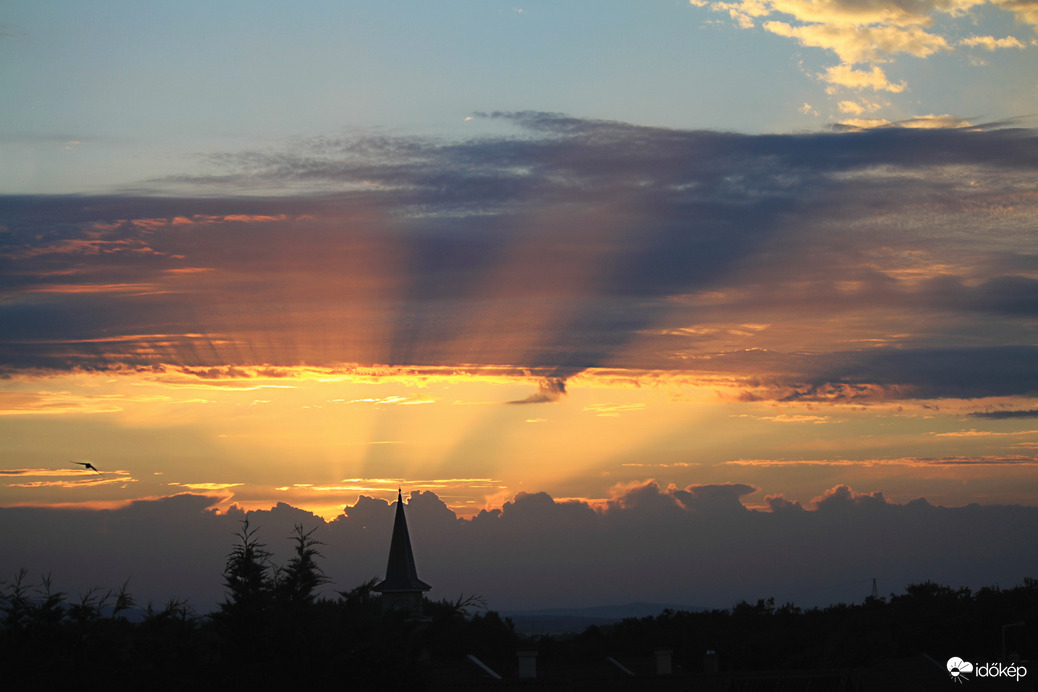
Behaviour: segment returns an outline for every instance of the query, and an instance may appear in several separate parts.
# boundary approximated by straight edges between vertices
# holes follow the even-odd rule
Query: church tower
[[[374,587],[375,591],[381,592],[382,612],[402,611],[417,615],[421,613],[422,594],[432,588],[418,578],[405,517],[402,491],[398,489],[398,498],[393,531],[385,579]]]

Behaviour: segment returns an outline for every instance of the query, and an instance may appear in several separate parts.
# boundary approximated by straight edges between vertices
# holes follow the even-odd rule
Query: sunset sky
[[[64,533],[63,520],[153,508],[157,517],[238,518],[240,510],[302,511],[341,531],[365,507],[386,522],[399,486],[432,517],[463,516],[466,531],[508,540],[507,517],[532,517],[529,530],[577,536],[595,521],[597,541],[651,545],[653,532],[698,535],[696,525],[751,545],[777,534],[789,545],[835,537],[834,506],[886,513],[888,532],[862,537],[877,546],[917,525],[979,526],[958,512],[1009,510],[1038,525],[1038,1],[738,0],[731,2],[181,2],[0,2],[0,510],[40,525],[33,549],[0,561],[0,569],[48,571],[47,540]],[[987,572],[956,573],[952,561],[886,567],[893,582],[922,578],[1009,583],[1038,574],[1038,561],[996,541]],[[769,595],[763,577],[701,598],[670,585],[631,598],[723,599]],[[871,576],[869,565],[848,562],[818,585]],[[504,590],[501,603],[526,605],[566,599]],[[417,524],[411,534],[458,547],[464,538]],[[359,579],[382,570],[381,543],[372,542],[375,562]],[[234,527],[220,524],[217,543],[225,548]],[[659,507],[659,526],[635,514]],[[455,583],[446,562],[434,576]]]

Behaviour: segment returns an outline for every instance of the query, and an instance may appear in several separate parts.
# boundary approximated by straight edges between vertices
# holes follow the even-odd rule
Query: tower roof
[[[375,591],[384,592],[423,592],[432,588],[418,578],[403,507],[402,491],[398,489],[398,498],[390,550],[385,579],[374,587]]]

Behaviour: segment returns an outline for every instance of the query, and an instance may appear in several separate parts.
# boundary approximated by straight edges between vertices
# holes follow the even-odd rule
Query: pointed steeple
[[[385,579],[373,588],[382,593],[382,611],[403,610],[416,611],[420,610],[422,593],[432,588],[418,578],[406,521],[402,496],[402,490],[398,489],[398,497],[393,531]]]

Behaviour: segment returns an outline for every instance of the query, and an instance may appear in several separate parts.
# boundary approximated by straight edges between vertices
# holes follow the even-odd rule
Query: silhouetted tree
[[[184,689],[208,676],[219,676],[224,668],[217,624],[199,617],[185,599],[170,598],[160,610],[148,602],[143,619],[137,626],[132,654],[133,664],[142,677],[150,681],[162,680],[166,689]]]
[[[237,662],[248,661],[261,662],[272,647],[269,638],[271,611],[274,600],[274,582],[270,551],[256,537],[258,529],[250,527],[249,520],[245,517],[237,534],[238,542],[228,556],[224,572],[224,581],[227,592],[225,601],[220,604],[220,610],[214,617],[225,642],[228,656]],[[257,675],[262,673],[250,667],[247,672]]]
[[[348,591],[339,591],[340,603],[348,613],[355,614],[376,615],[379,611],[380,606],[379,597],[375,596],[374,587],[382,580],[378,577],[374,577]]]
[[[307,533],[301,524],[296,524],[295,534],[290,538],[295,541],[295,554],[284,569],[278,570],[275,592],[278,602],[283,605],[296,608],[313,604],[316,588],[330,582],[316,562],[316,558],[323,558],[317,547],[324,544],[312,537],[316,527]]]
[[[226,614],[257,615],[266,613],[272,601],[273,587],[271,556],[265,545],[259,542],[256,537],[258,530],[250,527],[248,518],[242,520],[242,527],[236,535],[239,541],[228,556],[224,572],[224,582],[228,591],[226,600],[221,604],[221,611]]]
[[[34,620],[49,624],[59,624],[65,615],[65,593],[53,590],[51,574],[41,577],[41,583],[38,594]]]
[[[67,613],[68,617],[73,623],[81,625],[98,622],[106,617],[105,611],[110,608],[111,612],[106,616],[111,619],[118,617],[119,613],[133,606],[134,601],[127,588],[129,584],[127,580],[117,592],[109,590],[103,593],[96,586],[81,594],[79,602],[69,606]]]
[[[31,603],[29,599],[29,588],[25,581],[28,571],[23,568],[17,574],[11,586],[3,591],[0,608],[4,614],[3,621],[3,627],[6,633],[19,633],[27,626],[31,612]]]

